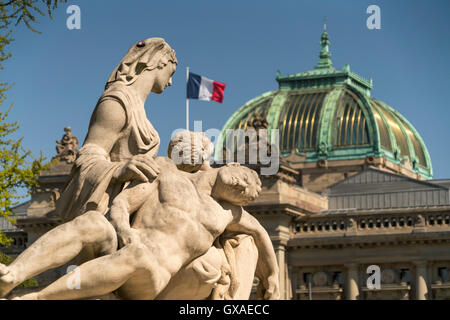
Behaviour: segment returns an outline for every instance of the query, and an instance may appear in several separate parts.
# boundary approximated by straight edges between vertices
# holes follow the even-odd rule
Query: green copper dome
[[[411,124],[400,114],[388,105],[370,96],[373,81],[365,79],[350,71],[348,64],[341,71],[333,68],[330,57],[328,34],[324,31],[321,38],[321,49],[318,65],[311,71],[284,76],[279,71],[276,78],[280,89],[265,93],[249,101],[232,115],[222,129],[222,138],[227,129],[245,129],[257,113],[268,122],[268,129],[279,129],[280,147],[281,156],[285,157],[294,153],[303,158],[305,162],[314,162],[324,159],[328,161],[339,160],[364,159],[368,157],[382,157],[415,173],[426,179],[432,178],[432,166],[428,151],[421,137]],[[219,140],[218,146],[223,145],[223,141]]]

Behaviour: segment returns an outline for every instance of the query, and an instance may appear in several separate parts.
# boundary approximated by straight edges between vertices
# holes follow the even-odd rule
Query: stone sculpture
[[[248,299],[251,291],[258,258],[258,250],[255,245],[252,236],[226,232],[217,238],[213,246],[202,256],[196,259],[177,274],[162,293],[158,297],[158,299]],[[204,133],[192,132],[185,130],[174,135],[169,143],[168,152],[169,157],[173,159],[178,169],[192,173],[200,170],[205,171],[211,169],[209,162],[214,150],[214,146]]]
[[[151,38],[133,45],[111,75],[92,115],[86,139],[76,158],[69,181],[57,205],[57,213],[67,222],[46,233],[21,254],[9,267],[0,264],[0,297],[6,295],[23,280],[79,257],[81,284],[77,291],[67,287],[67,274],[39,292],[34,292],[18,298],[25,299],[71,299],[90,298],[112,293],[123,299],[199,299],[248,298],[254,274],[260,278],[259,296],[269,299],[278,299],[278,268],[273,248],[267,233],[257,221],[241,207],[256,198],[262,188],[257,173],[236,163],[212,169],[206,161],[211,154],[211,143],[203,138],[202,147],[198,148],[195,143],[183,143],[182,139],[175,139],[168,151],[170,157],[180,151],[186,155],[192,151],[197,161],[189,161],[182,165],[168,158],[156,156],[159,146],[159,135],[145,116],[144,103],[150,92],[161,93],[169,85],[177,63],[174,50],[162,38]]]
[[[75,161],[78,149],[79,142],[77,137],[71,132],[71,127],[65,127],[64,129],[65,133],[61,140],[56,140],[57,146],[56,145],[57,155],[52,159],[59,159],[60,161],[64,161],[68,163],[72,163]]]

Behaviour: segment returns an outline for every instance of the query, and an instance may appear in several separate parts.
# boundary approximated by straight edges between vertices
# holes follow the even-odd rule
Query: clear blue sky
[[[312,69],[316,64],[320,48],[319,42],[324,16],[327,16],[333,65],[340,70],[344,64],[351,64],[351,70],[366,78],[373,78],[374,84],[372,95],[394,107],[414,125],[423,138],[430,152],[436,178],[450,178],[450,106],[448,94],[450,86],[449,74],[450,68],[450,1],[405,1],[294,0],[290,1],[240,0],[215,1],[211,0],[169,1],[132,0],[124,1],[84,0],[65,3],[54,13],[55,19],[41,18],[37,27],[43,34],[36,34],[21,26],[13,31],[15,40],[9,48],[14,55],[5,65],[0,81],[14,82],[15,86],[8,94],[8,102],[15,102],[10,120],[18,120],[21,127],[17,135],[24,137],[24,145],[36,154],[41,150],[50,158],[55,154],[55,140],[61,138],[64,126],[70,126],[82,142],[87,131],[90,116],[107,78],[131,45],[139,40],[151,37],[163,37],[176,51],[179,62],[173,85],[161,95],[150,95],[146,105],[147,115],[161,136],[162,142],[160,154],[165,155],[172,130],[185,126],[185,69],[187,65],[194,72],[227,84],[224,103],[191,101],[191,120],[202,120],[204,129],[221,128],[230,115],[248,100],[260,94],[278,88],[275,79],[277,68],[284,74],[296,73]],[[67,30],[66,25],[66,9],[72,3],[81,7],[81,30]],[[377,4],[381,9],[381,30],[370,30],[366,28],[367,6]]]

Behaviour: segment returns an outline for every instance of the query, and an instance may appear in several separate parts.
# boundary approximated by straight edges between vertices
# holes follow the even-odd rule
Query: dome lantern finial
[[[332,68],[332,62],[330,58],[331,55],[329,51],[329,47],[330,43],[328,35],[326,31],[326,16],[324,19],[324,30],[321,36],[321,49],[318,63],[315,69],[327,69]]]

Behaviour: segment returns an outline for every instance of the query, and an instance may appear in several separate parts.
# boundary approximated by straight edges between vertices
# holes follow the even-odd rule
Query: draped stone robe
[[[109,153],[97,145],[86,143],[79,151],[69,179],[59,200],[56,205],[56,215],[60,217],[65,221],[69,221],[89,210],[96,210],[105,214],[115,196],[123,190],[125,183],[117,183],[112,180],[113,174],[118,167],[135,155],[148,153],[155,158],[158,151],[160,143],[159,135],[147,118],[144,107],[144,103],[124,85],[118,83],[111,86],[103,93],[98,102],[96,108],[105,100],[111,99],[120,103],[126,115],[126,123],[112,149]],[[92,115],[90,126],[94,118]]]

